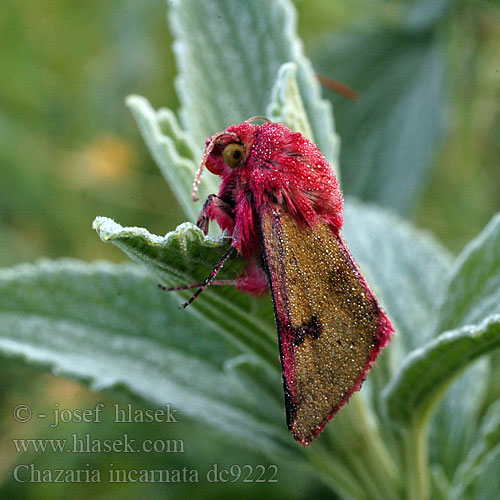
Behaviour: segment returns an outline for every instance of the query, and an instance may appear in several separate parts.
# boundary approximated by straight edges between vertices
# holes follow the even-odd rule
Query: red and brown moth
[[[381,349],[388,344],[393,330],[391,322],[379,306],[375,297],[351,256],[348,248],[341,236],[343,196],[331,168],[318,148],[299,133],[294,133],[285,126],[257,117],[229,127],[207,139],[205,152],[193,186],[193,200],[197,199],[198,184],[204,167],[222,178],[219,192],[208,197],[198,218],[197,224],[206,233],[212,219],[233,238],[231,244],[205,282],[163,289],[172,290],[199,288],[183,306],[188,306],[209,284],[232,285],[253,295],[261,295],[270,290],[274,307],[282,370],[287,424],[295,439],[308,446],[353,393],[358,390]],[[235,281],[215,280],[217,274],[235,249],[245,261],[244,271]],[[266,121],[261,125],[253,124],[255,120]]]

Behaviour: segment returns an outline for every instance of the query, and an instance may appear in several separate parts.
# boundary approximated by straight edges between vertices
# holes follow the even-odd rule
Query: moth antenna
[[[193,183],[192,194],[192,201],[198,201],[198,196],[197,196],[199,185],[204,167],[209,155],[212,151],[215,144],[213,139],[206,148],[200,165],[198,169]]]
[[[316,76],[320,84],[355,102],[359,98],[359,94],[357,92],[346,85],[322,75],[316,73]]]
[[[245,123],[250,123],[253,121],[258,121],[256,120],[264,121],[268,123],[271,123],[271,120],[267,119],[266,117],[260,116],[254,116],[250,118],[246,120],[245,119]]]
[[[222,131],[216,134],[206,148],[200,165],[198,169],[193,183],[192,196],[192,200],[196,202],[198,198],[197,194],[204,166],[209,156],[216,144],[216,141],[221,137],[227,135],[234,137],[238,142],[240,139],[235,133]]]

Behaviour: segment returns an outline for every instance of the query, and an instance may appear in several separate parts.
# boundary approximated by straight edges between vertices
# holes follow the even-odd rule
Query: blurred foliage
[[[164,234],[182,220],[182,214],[140,137],[123,99],[132,92],[148,96],[154,107],[178,108],[173,82],[176,71],[163,0],[86,2],[21,0],[3,2],[0,19],[0,265],[6,266],[44,256],[54,257],[68,255],[88,260],[100,258],[123,260],[119,251],[100,243],[90,226],[95,214],[102,214]],[[500,10],[496,2],[456,0],[435,28],[443,51],[444,89],[440,98],[445,120],[440,142],[432,143],[428,163],[420,165],[429,172],[407,213],[419,226],[432,230],[447,247],[456,252],[500,209],[500,105]],[[3,362],[0,373],[4,382],[0,396],[3,408],[0,439],[2,498],[66,498],[74,489],[65,485],[30,485],[30,490],[6,477],[20,457],[12,453],[12,437],[58,437],[43,425],[24,427],[22,435],[10,416],[14,405],[26,401],[40,412],[52,412],[55,402],[76,408],[93,407],[98,401],[115,402],[90,393],[78,384],[29,370],[12,362]],[[358,1],[295,0],[299,16],[298,30],[309,54],[317,54],[327,39],[339,44],[356,33],[365,37],[376,32],[389,39],[407,11],[413,8],[413,29],[419,28],[419,6],[425,10],[432,2],[365,0]],[[371,81],[350,79],[348,72],[337,70],[333,61],[327,74],[362,92],[359,103],[346,102],[341,96],[329,95],[334,105],[337,130],[349,132],[349,117],[363,101],[370,99]],[[167,489],[179,499],[202,493],[205,498],[276,495],[270,485],[229,485],[225,490],[199,483],[200,490]],[[325,495],[322,485],[295,482],[293,468],[280,472],[280,494],[289,498]],[[126,489],[99,490],[100,498],[125,498],[165,496],[163,485],[126,485]],[[214,455],[222,456],[215,440],[206,440],[207,446],[179,460],[200,468],[209,467]],[[126,467],[129,459],[119,454],[111,456],[65,458],[65,467],[101,466],[94,459]],[[268,463],[264,457],[248,456],[231,445],[231,438],[220,435],[218,439],[230,441],[223,447],[225,463]],[[190,422],[175,431],[175,438],[185,439],[189,450],[203,442]],[[138,438],[169,437],[161,425],[144,424],[133,428]],[[105,438],[119,437],[128,428],[115,425],[98,429]],[[150,454],[144,461],[144,468],[164,467],[163,457]],[[59,431],[62,438],[85,429],[70,423]],[[347,161],[356,129],[349,138],[341,137]],[[392,45],[378,47],[385,62],[393,57]],[[83,485],[78,494],[97,498],[93,485]],[[394,77],[388,84],[385,108],[391,107]],[[378,74],[377,67],[369,73],[375,86]],[[359,65],[365,65],[366,53],[359,54]],[[358,59],[355,50],[351,55],[354,68]],[[21,457],[26,463],[38,457]],[[363,130],[357,140],[363,145]],[[355,68],[363,76],[363,67]]]
[[[446,32],[448,42],[447,49],[448,70],[447,81],[450,105],[447,120],[447,135],[436,155],[426,189],[418,203],[418,209],[415,216],[417,224],[431,229],[449,249],[458,250],[486,224],[492,214],[500,210],[500,157],[498,153],[500,145],[500,34],[500,7],[498,2],[460,2],[452,12],[452,17]]]
[[[442,45],[434,29],[416,32],[405,26],[382,26],[365,31],[349,33],[342,36],[332,35],[323,44],[315,58],[318,71],[347,82],[361,95],[355,104],[343,98],[335,107],[335,115],[338,132],[342,139],[341,158],[342,185],[345,193],[389,207],[405,215],[410,212],[425,180],[430,166],[430,160],[443,130],[445,102],[444,74],[446,70]]]
[[[132,90],[147,93],[156,104],[177,105],[172,83],[175,72],[171,51],[171,40],[166,24],[165,6],[162,1],[95,2],[82,4],[59,0],[50,3],[25,1],[3,3],[0,19],[0,69],[1,75],[0,96],[0,225],[4,239],[0,248],[2,265],[33,259],[40,255],[72,255],[90,259],[113,256],[91,237],[90,224],[95,214],[104,211],[138,222],[145,218],[160,231],[178,222],[171,198],[147,151],[135,133],[135,127],[123,101]]]
[[[405,2],[372,2],[369,17],[351,2],[340,2],[344,8],[343,15],[335,8],[321,10],[320,27],[329,23],[340,31],[317,30],[314,36],[304,34],[319,72],[350,86],[361,93],[359,100],[354,104],[328,90],[326,94],[333,103],[337,130],[341,137],[341,165],[344,189],[348,193],[392,207],[406,214],[418,224],[431,230],[447,247],[456,252],[479,231],[500,208],[500,161],[498,153],[500,141],[500,66],[500,10],[498,2],[480,1],[409,1]],[[306,9],[300,18],[312,32],[316,9]],[[362,184],[356,172],[373,171],[373,182]],[[388,158],[393,166],[399,164],[401,172],[395,185],[392,171],[387,172]],[[417,182],[409,188],[409,179]],[[327,14],[336,15],[337,23]]]

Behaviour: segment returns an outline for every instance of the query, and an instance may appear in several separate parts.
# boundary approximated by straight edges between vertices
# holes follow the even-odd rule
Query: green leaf
[[[500,447],[497,447],[494,452],[483,463],[477,479],[474,484],[469,488],[473,491],[468,492],[473,500],[489,500],[496,499],[500,490]]]
[[[435,328],[436,332],[478,322],[485,317],[493,314],[500,313],[500,214],[497,214],[490,222],[478,237],[469,243],[457,259],[453,267],[447,287],[446,300],[442,303]]]
[[[388,414],[394,421],[407,425],[413,420],[425,417],[452,380],[465,368],[472,362],[482,355],[492,351],[500,346],[500,315],[496,314],[489,317],[478,325],[465,327],[442,334],[423,347],[412,352],[406,359],[398,374],[385,389],[383,395],[386,405]]]
[[[391,31],[385,26],[379,30],[339,35],[325,40],[313,58],[317,71],[350,86],[360,94],[360,98],[354,103],[329,91],[327,95],[334,104],[337,128],[342,141],[340,160],[343,188],[347,194],[392,208],[403,214],[409,213],[426,177],[437,142],[443,130],[445,97],[444,90],[445,62],[441,45],[437,37],[431,32],[417,34],[396,28]]]
[[[281,416],[275,413],[265,420],[256,418],[254,410],[255,401],[241,388],[241,384],[226,367],[227,363],[249,351],[225,333],[223,326],[204,315],[202,319],[195,310],[188,312],[178,308],[178,297],[158,291],[155,280],[141,267],[134,265],[112,265],[107,263],[85,264],[78,261],[66,260],[56,262],[46,261],[36,265],[24,265],[0,272],[0,352],[5,356],[20,358],[29,364],[39,365],[57,374],[71,377],[85,382],[94,390],[105,390],[141,398],[156,405],[170,403],[183,414],[199,418],[233,435],[243,437],[248,442],[272,448],[290,440]],[[202,320],[203,328],[194,326]]]
[[[500,399],[493,404],[484,417],[476,437],[476,443],[471,449],[467,458],[459,468],[455,476],[451,489],[450,499],[457,500],[464,498],[494,498],[500,486],[499,482],[490,481],[485,485],[483,485],[485,476],[492,463],[499,463],[500,453]],[[473,495],[474,490],[489,492],[491,496]]]
[[[283,123],[293,131],[302,133],[306,137],[315,143],[313,134],[300,94],[296,78],[297,66],[295,63],[285,63],[279,69],[278,76],[272,91],[271,101],[267,108],[267,117],[273,121]],[[339,176],[339,170],[337,162],[332,161],[331,166],[337,177]]]
[[[334,132],[330,105],[320,97],[320,89],[309,61],[305,58],[301,43],[296,33],[296,18],[294,8],[288,0],[181,0],[173,0],[170,9],[170,24],[176,41],[175,48],[179,73],[176,87],[182,106],[180,117],[184,128],[190,132],[195,142],[202,145],[208,136],[234,123],[239,123],[252,116],[264,114],[272,97],[272,92],[279,69],[284,63],[293,62],[297,65],[297,81],[303,103],[317,144],[331,164],[336,162],[338,149],[338,139]]]
[[[200,204],[195,204],[192,200],[190,194],[197,167],[195,160],[198,154],[188,135],[182,131],[173,112],[167,109],[161,109],[155,112],[147,100],[139,96],[129,96],[126,101],[135,118],[144,139],[154,159],[188,218],[195,221],[200,210]],[[200,199],[204,200],[208,194],[217,191],[213,177],[204,176],[201,181],[199,189]]]
[[[222,256],[229,246],[230,239],[223,236],[216,238],[205,236],[202,230],[189,222],[179,225],[176,230],[168,233],[163,237],[151,234],[145,228],[131,227],[124,227],[110,219],[105,217],[97,217],[93,223],[93,227],[97,232],[102,241],[113,243],[135,260],[145,264],[162,279],[168,283],[178,281],[174,284],[186,284],[203,280]],[[233,258],[229,260],[218,276],[224,278],[235,278],[237,274],[235,269],[237,261]],[[181,279],[185,283],[178,283]]]
[[[391,213],[372,205],[364,204],[348,198],[345,208],[345,220],[342,233],[354,256],[382,304],[387,310],[397,329],[395,341],[401,344],[402,354],[425,344],[432,334],[432,319],[445,287],[442,276],[448,274],[451,264],[451,258],[448,252],[433,238],[426,232],[417,230]]]
[[[435,333],[469,324],[480,322],[484,316],[500,312],[500,216],[496,216],[478,237],[470,243],[456,260],[447,281],[447,289],[436,318],[436,322],[433,328]],[[450,479],[472,443],[477,425],[478,418],[487,395],[488,385],[490,374],[489,363],[484,359],[480,364],[470,368],[453,384],[437,408],[431,426],[430,452],[434,460],[440,462]],[[439,439],[432,439],[432,436],[439,436]],[[468,394],[467,398],[462,397],[464,393]]]
[[[267,115],[272,121],[284,123],[289,128],[295,132],[299,132],[314,143],[314,138],[301,98],[296,79],[297,64],[293,63],[285,63],[279,68],[277,79],[273,88],[271,96],[271,101],[267,109]]]
[[[260,362],[256,357],[245,354],[238,357],[228,360],[225,365],[225,370],[228,375],[239,383],[242,391],[247,392],[249,397],[253,400],[253,414],[257,415],[264,421],[281,421],[283,416],[283,406],[282,383],[280,375],[277,370],[271,370]]]
[[[422,32],[436,27],[436,26],[448,13],[453,4],[452,0],[420,0],[412,3],[405,16],[404,23],[405,28],[411,33]]]
[[[110,219],[99,217],[94,222],[93,226],[103,241],[113,243],[135,260],[147,265],[166,285],[183,285],[201,282],[208,276],[228,246],[228,240],[223,237],[216,239],[204,235],[199,228],[189,223],[182,224],[175,230],[162,237],[156,236],[141,228],[124,228]],[[275,364],[276,352],[274,321],[268,297],[257,302],[230,286],[212,286],[188,308],[201,312],[203,316],[217,322],[224,331],[236,342],[259,355],[272,364]],[[218,275],[222,279],[235,279],[241,270],[241,262],[233,257]],[[187,298],[194,292],[189,290],[181,294]],[[178,305],[183,302],[177,297]],[[173,292],[163,293],[170,296]]]
[[[482,407],[484,403],[487,390],[487,382],[490,376],[490,364],[489,359],[480,359],[464,372],[458,379],[454,381],[437,407],[432,419],[429,432],[429,450],[431,463],[439,463],[450,482],[458,466],[464,459],[471,446],[476,438],[476,433]]]

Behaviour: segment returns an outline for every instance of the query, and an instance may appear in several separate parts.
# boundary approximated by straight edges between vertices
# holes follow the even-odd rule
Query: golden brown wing
[[[354,262],[343,240],[325,224],[319,223],[312,229],[302,227],[279,206],[264,205],[260,212],[260,220],[264,266],[272,293],[279,342],[288,426],[295,438],[303,444],[309,444],[321,431],[326,423],[361,385],[366,373],[382,347],[389,341],[392,330],[391,323],[379,307],[375,298]]]

